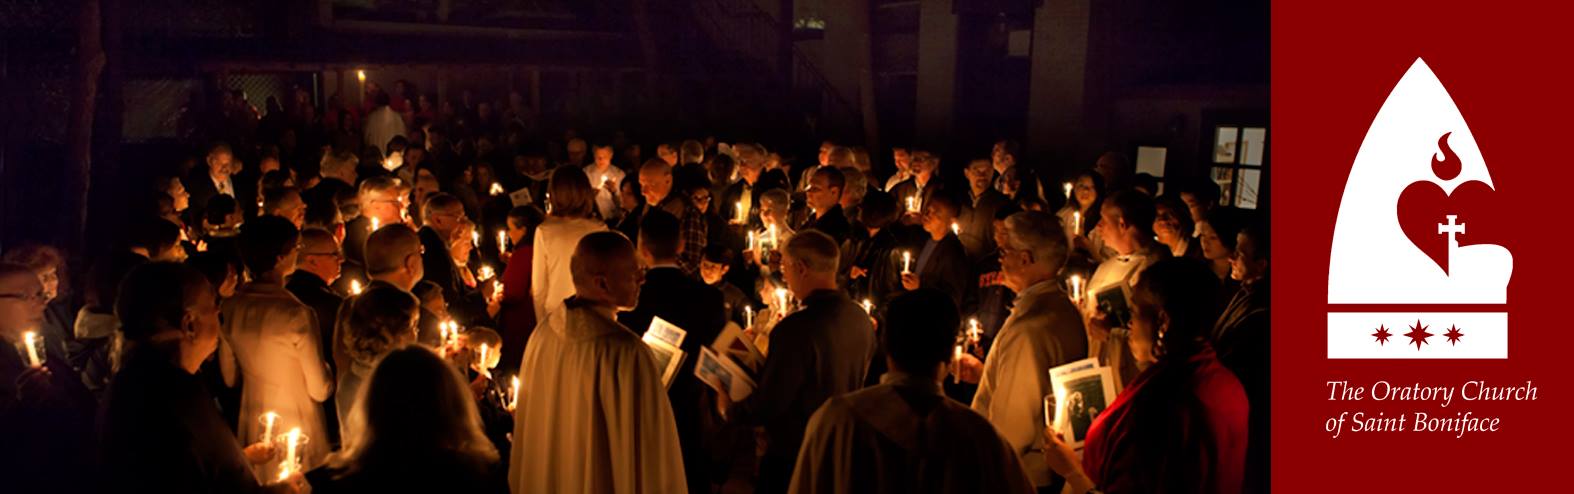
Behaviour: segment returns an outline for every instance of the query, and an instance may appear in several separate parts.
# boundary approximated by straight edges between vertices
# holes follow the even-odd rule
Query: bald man
[[[782,319],[771,332],[769,350],[756,390],[741,402],[731,403],[722,394],[717,397],[725,412],[724,417],[733,424],[764,426],[768,437],[767,448],[761,462],[756,491],[761,493],[784,492],[790,482],[794,464],[811,415],[830,397],[857,390],[864,382],[875,347],[873,327],[864,309],[839,290],[836,283],[839,249],[837,243],[824,233],[811,230],[795,234],[786,242],[781,263],[781,274],[794,298],[800,301],[801,308]]]
[[[674,185],[672,166],[660,159],[652,159],[645,162],[637,173],[641,191],[646,200],[636,218],[641,220],[647,212],[653,209],[661,209],[678,218],[681,224],[681,238],[683,246],[678,257],[678,266],[686,275],[696,276],[705,245],[708,239],[708,226],[704,216],[685,194],[679,193]],[[633,238],[638,238],[637,228],[634,232],[623,232]]]
[[[555,492],[662,493],[686,491],[685,472],[672,412],[654,355],[637,334],[615,320],[616,312],[633,308],[638,301],[642,276],[630,240],[616,232],[598,232],[585,235],[578,243],[570,263],[576,295],[565,301],[562,324],[545,324],[530,335],[519,372],[523,387],[517,402],[509,478],[513,492]]]

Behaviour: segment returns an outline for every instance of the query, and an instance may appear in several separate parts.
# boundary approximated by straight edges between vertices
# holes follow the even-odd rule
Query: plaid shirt
[[[708,226],[703,213],[691,204],[686,203],[683,216],[681,220],[681,236],[683,244],[683,250],[679,255],[679,265],[683,272],[691,276],[697,276],[699,267],[708,239]]]

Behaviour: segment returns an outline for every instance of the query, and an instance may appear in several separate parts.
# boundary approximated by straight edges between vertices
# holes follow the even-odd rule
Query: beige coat
[[[543,322],[556,317],[560,325],[563,300],[575,294],[570,267],[570,262],[579,241],[588,234],[606,230],[605,224],[597,220],[581,218],[566,218],[553,216],[547,218],[536,230],[532,253],[532,278],[531,291],[537,320]]]
[[[309,439],[301,454],[307,469],[319,465],[328,452],[326,429],[321,404],[332,392],[333,377],[321,357],[319,332],[314,311],[277,284],[252,282],[239,287],[234,297],[224,302],[222,310],[224,324],[219,355],[226,384],[235,385],[237,372],[243,377],[239,420],[237,433],[243,444],[260,442],[264,426],[259,419],[267,410],[280,414],[273,431],[276,436],[298,426]],[[276,461],[260,467],[259,472],[265,476],[277,473]]]

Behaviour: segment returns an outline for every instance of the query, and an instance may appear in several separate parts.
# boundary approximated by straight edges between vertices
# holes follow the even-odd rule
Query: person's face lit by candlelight
[[[1230,249],[1226,246],[1223,240],[1212,226],[1206,221],[1195,224],[1198,232],[1199,243],[1203,249],[1204,257],[1210,260],[1223,260],[1231,257],[1232,253]]]
[[[974,194],[981,194],[991,186],[994,178],[994,173],[989,161],[980,159],[971,161],[965,170],[965,174],[971,189]]]
[[[823,141],[820,146],[817,157],[817,161],[820,166],[826,166],[830,164],[830,156],[832,151],[835,147],[835,144],[831,141]]]
[[[695,207],[702,213],[708,213],[712,200],[712,195],[710,189],[703,187],[695,187],[690,191],[689,196]]]
[[[173,200],[173,207],[176,212],[183,212],[189,208],[190,195],[185,188],[182,182],[177,178],[169,178],[167,184],[165,191]]]
[[[638,207],[641,199],[636,181],[631,181],[625,180],[620,186],[620,203],[622,208],[626,211],[631,211]]]
[[[658,158],[666,162],[671,166],[675,166],[678,164],[679,156],[677,151],[671,144],[664,143],[657,146],[656,153]]]
[[[1189,232],[1184,232],[1180,216],[1182,214],[1189,214],[1189,212],[1175,210],[1167,201],[1160,201],[1156,203],[1156,213],[1154,225],[1154,231],[1160,242],[1170,246],[1180,242],[1185,242]]]
[[[707,260],[702,260],[700,267],[700,271],[703,281],[710,285],[717,285],[727,273],[730,268],[728,265]]]
[[[611,166],[614,153],[612,148],[609,146],[598,146],[594,148],[594,163],[597,169],[605,169]],[[600,184],[592,184],[598,186]]]
[[[640,188],[647,204],[657,205],[670,193],[672,184],[671,168],[655,166],[646,166],[641,168],[638,177]]]
[[[1078,204],[1078,210],[1086,211],[1093,206],[1094,201],[1098,200],[1098,192],[1093,177],[1084,174],[1075,181],[1073,194]]]
[[[1262,278],[1268,272],[1268,261],[1267,257],[1258,244],[1257,240],[1249,232],[1243,231],[1237,235],[1236,249],[1230,259],[1231,269],[1231,279],[1238,281],[1252,281]]]
[[[38,276],[31,270],[19,265],[8,264],[0,268],[0,333],[8,335],[15,339],[19,338],[22,332],[35,327],[43,321],[43,314],[48,295]]]
[[[910,172],[911,162],[912,156],[908,148],[895,148],[893,151],[893,161],[898,173],[905,173]]]
[[[833,181],[828,173],[817,173],[811,177],[809,186],[805,191],[805,199],[811,209],[822,214],[838,204],[842,194],[842,187],[833,185]]]
[[[209,152],[206,158],[206,162],[209,167],[209,172],[212,177],[217,180],[222,180],[226,179],[236,171],[232,152],[227,148],[220,147]]]

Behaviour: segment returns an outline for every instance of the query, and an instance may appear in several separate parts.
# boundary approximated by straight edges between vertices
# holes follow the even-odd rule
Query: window
[[[1267,159],[1265,127],[1246,127],[1231,125],[1215,126],[1212,155],[1213,166],[1211,176],[1221,189],[1221,204],[1248,209],[1256,209],[1258,205],[1258,193]]]

